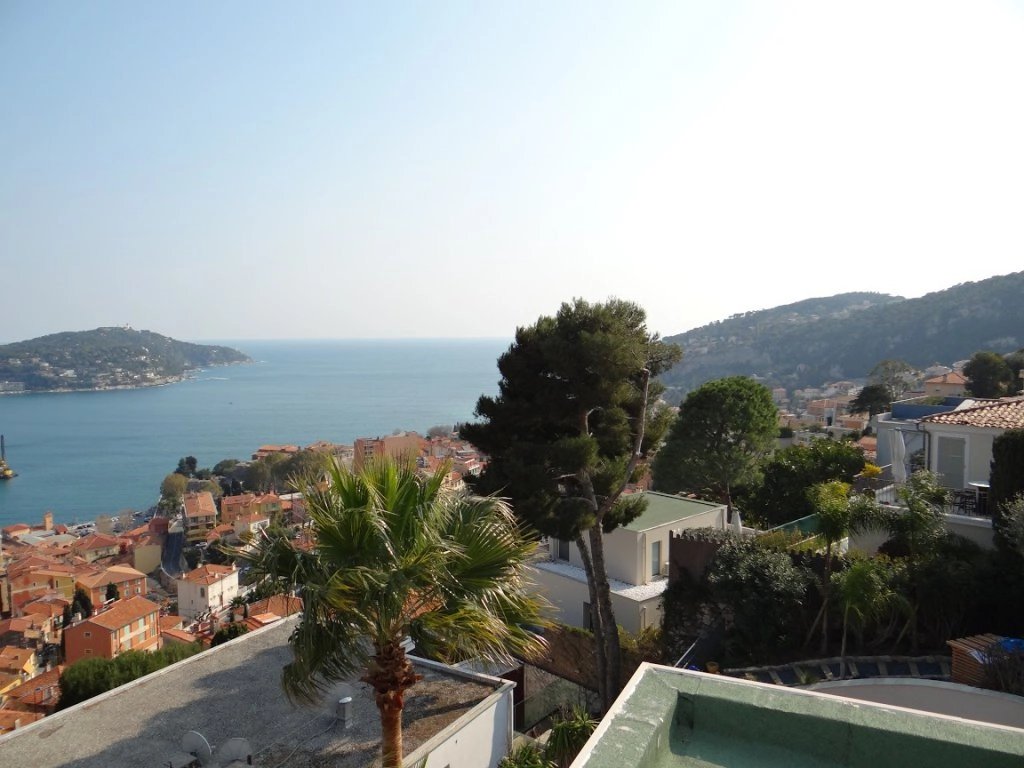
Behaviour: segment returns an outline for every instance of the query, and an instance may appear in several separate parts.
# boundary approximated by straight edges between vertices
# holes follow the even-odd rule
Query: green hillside
[[[155,385],[180,378],[188,371],[211,366],[250,362],[250,358],[237,350],[222,346],[204,345],[178,341],[156,333],[119,327],[107,327],[89,331],[56,333],[30,340],[0,346],[0,381],[8,391],[22,388],[27,391],[74,390]]]
[[[895,358],[923,367],[937,362],[948,364],[984,349],[1005,353],[1024,347],[1024,271],[959,285],[912,300],[878,293],[853,293],[808,300],[776,308],[736,316],[665,339],[683,346],[685,359],[662,379],[680,395],[707,381],[729,375],[759,375],[770,386],[802,387],[820,385],[823,381],[862,378],[882,359]]]

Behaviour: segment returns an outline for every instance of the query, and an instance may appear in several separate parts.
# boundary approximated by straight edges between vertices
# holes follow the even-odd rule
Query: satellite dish
[[[223,766],[229,766],[232,762],[237,761],[251,765],[253,753],[249,741],[243,738],[236,737],[228,740],[218,748],[217,755],[217,763]]]
[[[191,754],[197,758],[202,766],[211,762],[212,756],[212,750],[208,742],[203,735],[195,731],[187,731],[182,738],[181,745],[182,750]]]

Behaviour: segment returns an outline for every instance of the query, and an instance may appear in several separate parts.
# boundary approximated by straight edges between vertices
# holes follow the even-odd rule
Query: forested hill
[[[893,357],[921,367],[938,362],[947,364],[970,357],[975,351],[988,350],[1005,353],[1024,347],[1024,271],[959,285],[915,299],[872,293],[849,293],[827,298],[812,299],[772,309],[738,315],[665,339],[684,347],[684,360],[661,378],[667,385],[684,393],[709,380],[731,375],[760,375],[769,386],[803,387],[820,385],[823,381],[862,378],[881,360]]]
[[[0,346],[0,383],[5,391],[37,391],[99,389],[155,385],[179,379],[188,371],[209,366],[250,362],[250,357],[230,347],[194,344],[178,341],[156,333],[119,327],[106,327],[89,331],[56,333],[30,340]]]

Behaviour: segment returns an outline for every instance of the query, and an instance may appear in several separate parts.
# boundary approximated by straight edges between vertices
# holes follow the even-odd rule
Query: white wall
[[[990,518],[974,518],[950,514],[944,515],[947,528],[950,532],[964,537],[974,542],[985,549],[994,549],[994,544],[992,523]],[[856,550],[873,555],[888,538],[887,532],[880,530],[872,530],[851,535],[849,539],[849,549]]]
[[[532,568],[530,575],[538,590],[553,606],[551,617],[562,623],[579,627],[588,627],[588,622],[584,614],[584,603],[591,602],[587,584],[563,575],[540,568]],[[644,600],[634,600],[624,596],[612,593],[611,600],[617,623],[630,632],[635,634],[645,627],[661,624],[661,594]]]
[[[495,768],[511,748],[513,732],[513,695],[514,683],[501,680],[502,685],[498,690],[406,757],[405,764],[414,768]],[[450,669],[446,668],[447,674],[452,674]]]

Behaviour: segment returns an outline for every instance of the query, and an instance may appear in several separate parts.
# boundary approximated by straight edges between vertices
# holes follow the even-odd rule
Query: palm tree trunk
[[[828,636],[828,610],[830,599],[831,576],[832,562],[832,543],[830,540],[827,545],[826,552],[824,572],[824,577],[822,585],[822,592],[823,596],[820,652],[823,657],[827,654],[829,637]]]
[[[402,768],[403,759],[402,728],[402,705],[394,703],[394,693],[386,696],[378,696],[377,701],[381,722],[381,752],[383,768]]]
[[[374,687],[375,699],[381,722],[381,752],[383,768],[402,768],[403,756],[402,731],[402,715],[405,691],[420,680],[399,641],[395,640],[378,647],[376,655],[372,658],[362,679]]]

